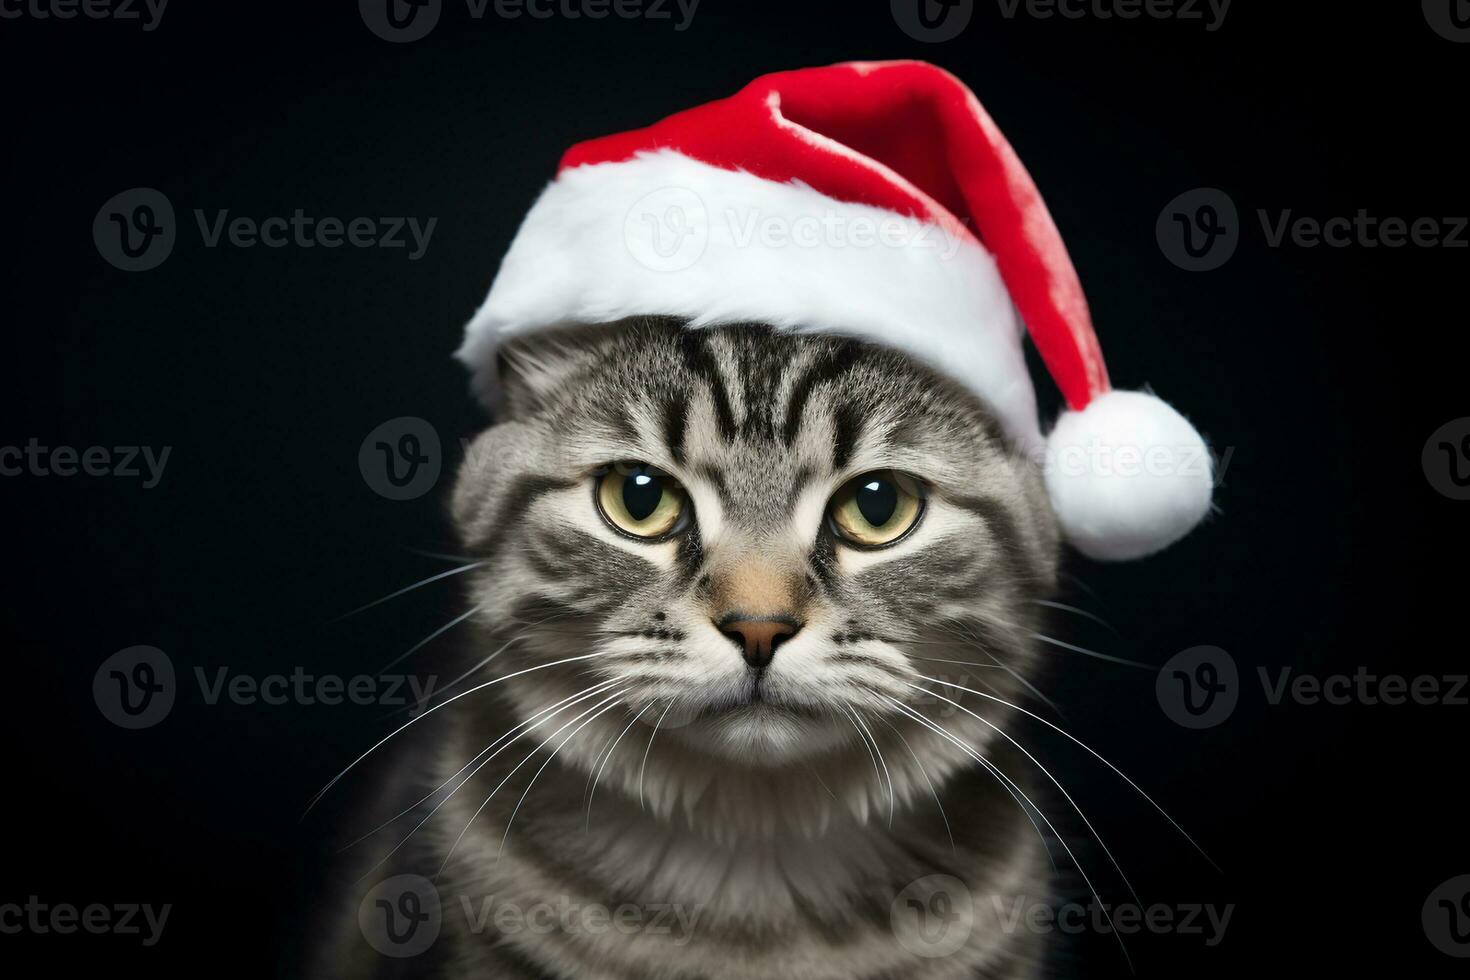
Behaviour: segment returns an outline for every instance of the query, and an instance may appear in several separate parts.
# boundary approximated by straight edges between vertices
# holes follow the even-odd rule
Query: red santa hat
[[[1144,556],[1184,536],[1210,509],[1211,464],[1202,439],[1185,418],[1153,394],[1112,390],[1083,292],[1057,228],[1021,161],[973,94],[952,75],[924,62],[853,63],[763,75],[733,96],[675,114],[651,126],[574,145],[522,224],[457,355],[474,369],[482,392],[494,385],[494,350],[507,338],[561,325],[606,323],[636,314],[687,317],[690,328],[756,320],[790,331],[841,334],[897,348],[964,384],[993,410],[1017,448],[1044,466],[1048,494],[1068,541],[1091,557],[1120,560]],[[1044,438],[1021,342],[1028,333],[1068,407]]]

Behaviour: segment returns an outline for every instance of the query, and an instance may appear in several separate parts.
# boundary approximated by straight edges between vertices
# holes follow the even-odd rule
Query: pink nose
[[[800,625],[794,621],[771,619],[735,619],[722,622],[719,626],[720,630],[741,648],[745,661],[754,669],[763,669],[769,664],[777,647],[799,630]]]

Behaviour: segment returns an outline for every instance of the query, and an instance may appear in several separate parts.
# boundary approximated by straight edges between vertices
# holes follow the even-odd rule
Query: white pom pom
[[[1093,400],[1082,412],[1064,412],[1047,440],[1045,481],[1052,504],[1068,542],[1088,556],[1105,560],[1130,560],[1158,551],[1184,536],[1209,510],[1213,484],[1213,463],[1201,437],[1184,417],[1160,399],[1142,392],[1111,391]]]

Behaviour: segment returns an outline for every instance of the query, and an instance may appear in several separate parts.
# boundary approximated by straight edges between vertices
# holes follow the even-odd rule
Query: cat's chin
[[[829,714],[805,706],[755,702],[697,712],[679,719],[675,731],[682,742],[699,751],[758,767],[777,767],[829,752],[843,744],[845,736]]]

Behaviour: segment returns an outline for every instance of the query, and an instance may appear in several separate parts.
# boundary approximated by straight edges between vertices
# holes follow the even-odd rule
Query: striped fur
[[[517,723],[600,682],[606,687],[565,709],[481,768],[424,827],[396,869],[431,874],[454,848],[438,884],[445,903],[444,930],[433,956],[405,975],[696,979],[1030,977],[1038,967],[1035,936],[1003,933],[988,910],[991,895],[1046,899],[1045,856],[1035,831],[1007,788],[954,744],[892,705],[909,704],[1027,788],[1024,765],[985,723],[911,687],[913,670],[1015,701],[1033,664],[1034,601],[1052,589],[1059,540],[1037,476],[1007,447],[993,418],[971,396],[897,353],[840,338],[783,335],[757,325],[685,331],[672,321],[639,319],[601,330],[522,341],[503,352],[503,417],[471,446],[453,498],[453,514],[470,554],[488,559],[472,585],[475,660],[509,643],[476,677],[483,680],[587,654],[586,659],[530,672],[454,704],[453,736],[441,739],[423,777],[438,785]],[[888,549],[861,552],[836,541],[823,516],[829,496],[850,476],[885,467],[917,475],[930,489],[923,518],[912,534]],[[645,460],[680,478],[693,502],[693,525],[658,545],[627,539],[604,525],[593,504],[591,473],[615,460]],[[946,956],[920,956],[895,931],[892,913],[906,886],[949,874],[967,885],[978,915],[966,942]],[[774,655],[761,706],[737,706],[749,668],[712,622],[728,609],[772,603],[797,610],[806,625]],[[465,916],[489,898],[493,907],[630,907],[627,929],[514,929]],[[966,694],[964,707],[1003,728],[1008,710]],[[661,931],[652,923],[661,907],[682,908],[688,925]]]

